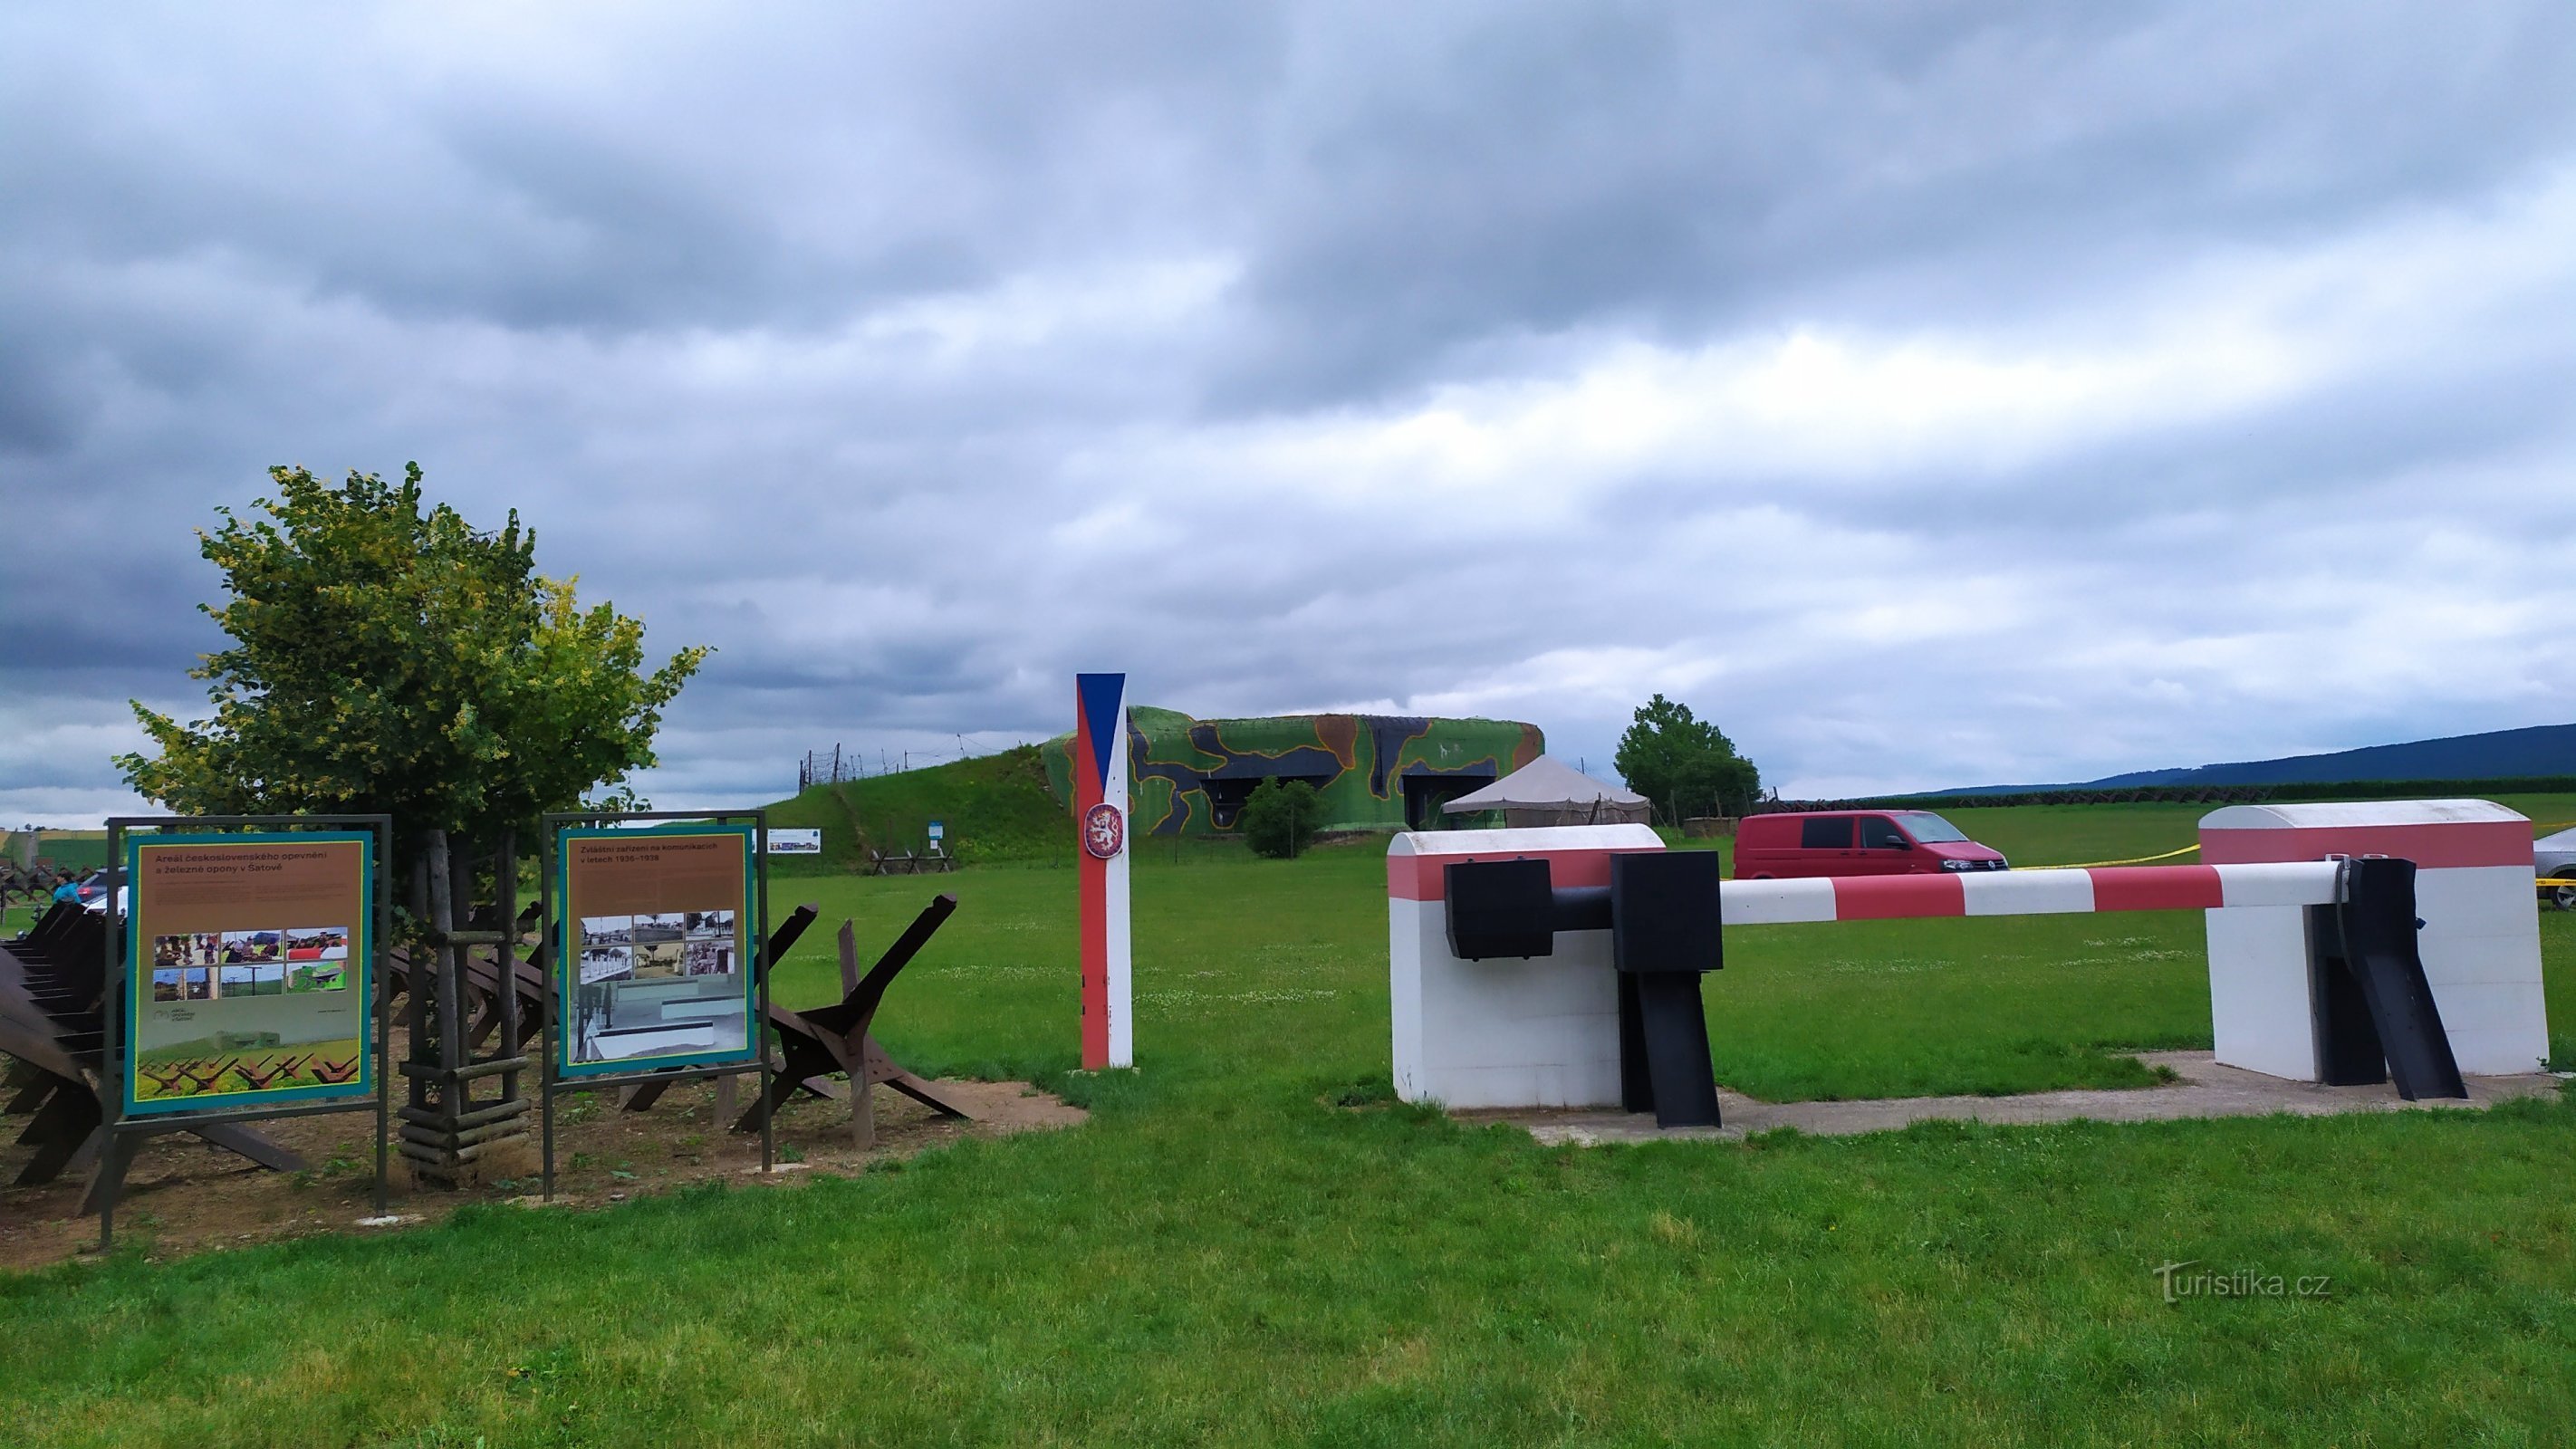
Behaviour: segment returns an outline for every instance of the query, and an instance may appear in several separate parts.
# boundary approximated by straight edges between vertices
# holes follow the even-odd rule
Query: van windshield
[[[1940,816],[1926,812],[1896,812],[1896,817],[1918,842],[1927,843],[1967,842],[1970,838]]]

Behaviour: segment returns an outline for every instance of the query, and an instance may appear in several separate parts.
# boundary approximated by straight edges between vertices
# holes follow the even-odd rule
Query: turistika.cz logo
[[[2164,1302],[2172,1304],[2187,1298],[2331,1297],[2332,1285],[2330,1275],[2302,1275],[2295,1278],[2244,1268],[2223,1272],[2200,1266],[2201,1260],[2164,1263],[2150,1271],[2161,1281]]]

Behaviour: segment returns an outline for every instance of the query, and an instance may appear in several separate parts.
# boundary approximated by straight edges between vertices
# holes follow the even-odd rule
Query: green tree
[[[1671,701],[1658,693],[1636,711],[1614,754],[1614,765],[1629,787],[1649,797],[1661,816],[1677,823],[1683,817],[1709,813],[1742,816],[1759,793],[1760,774],[1713,722],[1697,719],[1687,705]]]
[[[221,509],[222,527],[200,533],[201,553],[220,569],[229,603],[201,606],[233,641],[190,673],[209,682],[212,718],[186,725],[133,703],[160,754],[120,756],[117,763],[136,791],[180,813],[387,813],[403,850],[434,828],[482,842],[534,826],[543,811],[577,808],[585,794],[649,765],[662,711],[710,651],[685,647],[652,673],[643,673],[642,624],[607,605],[578,608],[573,584],[535,573],[534,535],[513,512],[500,532],[478,532],[445,503],[424,510],[419,466],[410,464],[400,485],[355,471],[337,488],[298,468],[271,468],[277,496],[259,500],[257,522]]]
[[[1238,824],[1254,853],[1270,858],[1293,858],[1311,844],[1321,812],[1320,794],[1306,781],[1272,778],[1256,787],[1238,814]]]

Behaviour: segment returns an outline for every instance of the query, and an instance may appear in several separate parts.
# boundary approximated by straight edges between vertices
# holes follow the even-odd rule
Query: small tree
[[[1311,844],[1321,812],[1319,793],[1306,781],[1272,778],[1256,787],[1238,814],[1238,823],[1254,853],[1270,858],[1293,858]]]
[[[535,574],[534,537],[513,512],[500,532],[476,532],[447,504],[423,511],[420,467],[409,464],[400,486],[354,472],[336,488],[300,468],[271,468],[278,496],[257,502],[266,519],[248,524],[224,508],[222,528],[200,533],[202,554],[222,571],[229,603],[202,607],[234,641],[190,673],[209,682],[213,718],[187,725],[133,704],[160,756],[122,755],[116,762],[137,792],[184,813],[389,813],[403,850],[430,829],[490,842],[649,764],[661,712],[710,651],[685,647],[653,673],[642,673],[642,624],[607,605],[579,609],[572,585]]]
[[[1659,813],[1676,823],[1687,814],[1743,815],[1760,791],[1759,773],[1714,723],[1697,719],[1687,705],[1673,702],[1658,693],[1637,710],[1614,755],[1614,765],[1629,787],[1649,797]]]

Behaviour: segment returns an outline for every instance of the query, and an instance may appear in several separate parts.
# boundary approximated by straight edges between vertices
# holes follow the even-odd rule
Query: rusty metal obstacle
[[[855,1144],[864,1149],[874,1143],[872,1094],[865,1089],[881,1083],[946,1117],[970,1120],[971,1113],[933,1083],[898,1063],[870,1034],[874,1017],[894,979],[957,908],[956,896],[944,893],[935,898],[863,977],[858,970],[854,923],[845,920],[837,933],[843,998],[829,1005],[799,1012],[771,1004],[766,1020],[781,1053],[767,1094],[756,1099],[732,1124],[737,1132],[759,1131],[779,1108],[800,1093],[850,1103]],[[799,905],[771,937],[765,961],[780,961],[819,916],[816,905]],[[630,1089],[622,1105],[626,1111],[648,1111],[673,1082],[646,1082]],[[720,1116],[734,1115],[720,1099]]]
[[[771,1025],[778,1033],[784,1059],[767,1096],[745,1112],[734,1130],[752,1130],[800,1091],[826,1097],[846,1097],[853,1111],[853,1144],[863,1150],[874,1144],[872,1087],[881,1083],[947,1117],[965,1119],[972,1115],[932,1084],[895,1062],[870,1033],[873,1021],[890,984],[956,909],[956,896],[944,893],[936,897],[863,977],[858,971],[854,925],[845,919],[837,936],[843,998],[833,1004],[796,1013],[772,1008]],[[829,1079],[836,1073],[846,1078],[847,1088],[835,1092]]]

